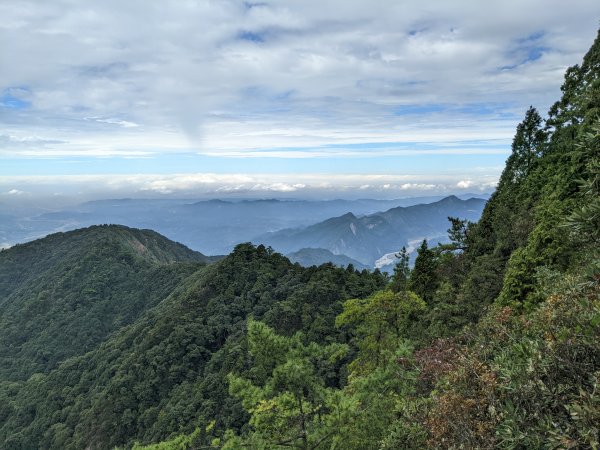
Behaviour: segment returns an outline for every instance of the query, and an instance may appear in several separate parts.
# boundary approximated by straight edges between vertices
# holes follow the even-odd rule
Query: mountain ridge
[[[185,278],[208,263],[210,259],[150,230],[140,230],[114,225],[102,225],[61,233],[55,233],[39,240],[19,245],[0,251],[0,378],[24,379],[36,372],[45,372],[57,366],[62,360],[91,350],[119,328],[135,321],[139,315],[162,300]]]
[[[442,196],[403,198],[391,200],[365,199],[352,200],[254,199],[218,199],[206,200],[180,199],[148,199],[124,198],[93,200],[76,205],[52,209],[48,204],[41,208],[25,208],[18,205],[0,204],[0,214],[6,214],[6,219],[0,222],[0,247],[5,247],[39,238],[54,232],[70,230],[103,223],[120,224],[136,228],[154,230],[174,241],[180,242],[193,249],[209,255],[229,253],[237,243],[251,241],[266,232],[301,226],[307,226],[350,211],[358,215],[370,214],[397,206],[404,206],[439,200]]]
[[[331,327],[343,301],[354,296],[363,296],[384,285],[385,277],[367,272],[350,271],[329,265],[304,269],[266,247],[240,243],[232,253],[219,262],[192,271],[152,307],[141,312],[136,320],[120,328],[90,351],[72,355],[46,373],[37,373],[5,392],[0,382],[0,397],[11,401],[0,402],[0,442],[8,448],[106,449],[121,445],[131,446],[135,440],[150,442],[169,437],[173,428],[191,430],[199,424],[198,412],[206,418],[217,417],[219,427],[242,423],[244,419],[240,404],[228,395],[226,377],[230,369],[244,367],[243,349],[247,346],[244,327],[249,316],[264,319],[283,332],[302,331],[309,339],[322,340],[324,323]],[[38,414],[28,414],[32,407]],[[154,273],[144,280],[150,282]]]
[[[455,196],[450,196],[433,203],[391,208],[385,211],[363,216],[357,216],[351,212],[305,227],[281,230],[260,236],[255,241],[271,246],[276,250],[287,254],[306,248],[324,248],[335,254],[343,254],[373,268],[376,261],[384,255],[399,251],[402,246],[408,247],[409,240],[435,238],[445,235],[449,225],[448,216],[456,216],[473,221],[477,220],[485,204],[484,200],[475,198],[462,200]]]

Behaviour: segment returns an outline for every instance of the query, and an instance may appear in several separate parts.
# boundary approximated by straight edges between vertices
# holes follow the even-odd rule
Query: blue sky
[[[440,193],[491,192],[509,153],[513,131],[530,104],[543,114],[558,97],[565,68],[579,62],[595,37],[600,17],[600,2],[588,0],[556,1],[528,0],[493,2],[453,1],[331,1],[295,0],[252,3],[240,1],[60,1],[7,1],[0,3],[0,65],[0,200],[72,195],[80,197],[250,195],[254,196],[395,197]]]

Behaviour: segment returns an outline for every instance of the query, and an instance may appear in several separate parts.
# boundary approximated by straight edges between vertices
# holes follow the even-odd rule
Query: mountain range
[[[452,222],[449,245],[433,249],[422,245],[412,270],[404,264],[390,277],[380,271],[354,270],[327,264],[305,268],[263,244],[240,243],[223,259],[209,258],[153,231],[106,225],[53,234],[0,251],[0,448],[10,450],[80,450],[307,449],[382,450],[387,449],[598,448],[600,415],[600,143],[600,33],[581,64],[568,68],[561,99],[550,108],[547,121],[531,106],[518,126],[507,164],[477,223]],[[299,246],[300,257],[334,254],[325,248],[369,254],[372,261],[386,250],[358,246],[359,237],[375,243],[386,234],[399,245],[411,236],[425,236],[448,224],[445,215],[477,215],[477,202],[450,197],[431,204],[362,214],[346,212],[265,236],[281,247]]]
[[[320,248],[303,248],[297,251],[293,252],[286,255],[291,262],[297,263],[305,267],[316,266],[327,263],[331,263],[337,266],[344,267],[351,265],[358,270],[371,269],[371,267],[361,263],[360,262],[345,255],[337,255],[328,250]]]
[[[0,248],[36,239],[57,231],[65,231],[100,224],[119,224],[131,227],[154,230],[169,238],[207,255],[228,254],[236,244],[255,240],[259,236],[282,229],[304,227],[350,212],[358,216],[366,215],[400,206],[407,206],[438,201],[442,196],[431,196],[404,199],[386,200],[361,199],[357,200],[286,200],[270,199],[248,200],[212,200],[194,201],[182,199],[112,199],[91,201],[70,207],[48,208],[25,207],[21,204],[0,204]],[[473,197],[477,194],[465,194],[462,198]]]
[[[271,246],[277,251],[288,254],[306,248],[317,248],[326,250],[336,255],[344,255],[370,267],[385,267],[394,263],[394,255],[404,246],[411,252],[420,241],[427,239],[434,242],[447,240],[448,216],[475,221],[479,218],[485,204],[485,200],[473,198],[464,201],[454,196],[450,196],[436,202],[405,207],[396,207],[383,212],[362,216],[349,213],[323,221],[307,227],[282,230],[260,236],[255,241]]]

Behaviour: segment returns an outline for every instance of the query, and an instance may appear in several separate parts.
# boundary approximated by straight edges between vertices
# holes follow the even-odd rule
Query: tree
[[[439,281],[436,271],[437,267],[437,260],[435,252],[428,248],[427,240],[423,240],[422,244],[417,251],[418,255],[415,261],[415,265],[410,275],[409,284],[409,289],[415,293],[427,303],[431,303]]]
[[[515,183],[520,181],[530,172],[534,165],[535,160],[543,154],[547,141],[547,133],[542,127],[543,120],[535,108],[531,107],[527,111],[523,120],[517,127],[516,133],[511,147],[512,153],[507,161],[507,165],[503,174],[504,179],[506,174],[509,182]]]
[[[340,327],[349,325],[354,328],[355,344],[359,350],[359,355],[350,365],[351,371],[355,373],[366,373],[372,371],[388,362],[402,340],[410,337],[412,328],[416,322],[416,318],[426,310],[426,304],[414,292],[405,291],[394,293],[391,289],[377,292],[365,299],[352,299],[345,302],[343,311],[336,319],[336,326]]]
[[[399,253],[395,255],[398,260],[394,268],[394,273],[392,277],[391,286],[392,292],[397,292],[406,291],[408,288],[408,280],[410,275],[409,262],[409,256],[407,251],[405,247],[403,246]]]
[[[326,374],[347,352],[347,346],[340,344],[321,346],[315,343],[303,344],[299,334],[289,337],[277,335],[268,325],[249,319],[248,324],[248,345],[253,364],[248,377],[230,374],[228,378],[230,394],[240,399],[244,407],[251,416],[249,423],[254,430],[250,433],[240,436],[230,431],[225,438],[224,449],[234,449],[242,447],[275,449],[282,448],[294,448],[304,450],[323,448],[338,426],[327,427],[326,416],[338,407],[335,389],[326,385]]]
[[[468,236],[469,228],[474,224],[467,220],[463,220],[456,217],[448,217],[448,219],[451,223],[451,227],[447,230],[449,238],[451,242],[450,249],[454,251],[458,250],[463,252],[467,250],[468,246]]]

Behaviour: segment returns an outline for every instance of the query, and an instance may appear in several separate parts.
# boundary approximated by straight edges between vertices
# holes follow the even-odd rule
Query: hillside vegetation
[[[113,332],[133,322],[145,311],[167,297],[174,288],[208,259],[149,230],[136,230],[118,226],[97,226],[66,233],[57,233],[40,240],[17,246],[0,252],[0,380],[22,380],[38,372],[47,372],[68,357],[85,353],[95,347]]]
[[[546,119],[531,107],[516,130],[511,153],[497,188],[477,223],[450,217],[449,244],[434,246],[423,240],[411,270],[406,250],[402,252],[391,279],[381,273],[337,268],[332,265],[305,268],[261,245],[241,244],[224,260],[183,273],[168,296],[113,333],[87,353],[74,352],[74,356],[28,377],[3,375],[0,382],[0,447],[14,449],[199,449],[330,449],[467,448],[600,448],[600,35],[580,65],[567,70],[560,100],[550,110]],[[0,304],[4,318],[8,302],[38,271],[33,269],[23,280],[9,281]],[[46,331],[54,320],[33,308],[45,303],[32,300],[27,322]],[[11,250],[1,253],[11,274],[20,267]],[[60,285],[66,278],[59,271],[43,284]],[[93,280],[94,266],[81,273],[81,280]],[[138,274],[151,283],[158,274]],[[63,264],[58,253],[52,267]],[[135,256],[135,244],[125,253]],[[66,286],[61,297],[72,293]]]
[[[36,373],[23,383],[4,381],[0,386],[0,440],[5,448],[18,449],[47,448],[109,448],[139,440],[149,442],[168,437],[172,432],[216,421],[216,429],[239,428],[245,423],[247,417],[239,402],[228,395],[226,377],[230,370],[243,370],[247,345],[245,334],[246,320],[251,316],[269,323],[282,333],[302,332],[310,342],[343,341],[343,332],[331,333],[333,323],[343,301],[356,296],[363,297],[384,286],[386,279],[382,274],[339,269],[329,265],[304,269],[262,246],[256,247],[247,244],[238,246],[234,252],[222,261],[202,268],[196,265],[194,273],[182,280],[169,296],[153,308],[147,309],[135,323],[124,327],[95,349],[83,355],[68,359],[47,374]],[[153,273],[145,276],[151,288],[165,281]],[[42,321],[36,325],[48,334],[62,335]]]

